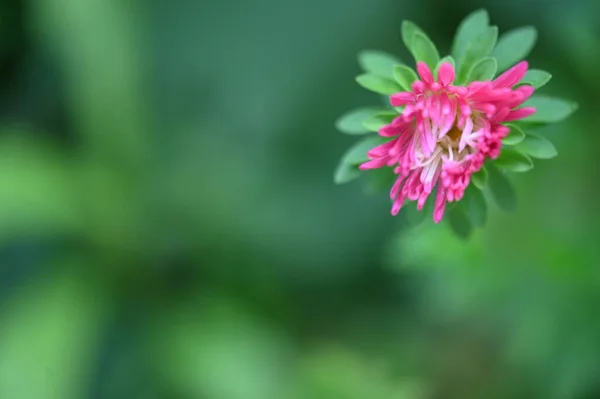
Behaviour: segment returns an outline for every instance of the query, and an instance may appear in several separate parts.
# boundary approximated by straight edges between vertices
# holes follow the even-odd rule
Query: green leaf
[[[391,123],[395,118],[399,116],[398,112],[390,111],[384,111],[386,112],[381,112],[374,115],[363,122],[364,126],[371,131],[378,132],[382,127]]]
[[[351,181],[357,178],[361,175],[361,171],[358,169],[358,165],[364,162],[368,161],[367,153],[369,150],[390,140],[389,138],[384,138],[377,136],[372,136],[358,142],[348,149],[346,153],[343,156],[334,174],[334,182],[337,184],[343,184]]]
[[[459,25],[453,41],[452,49],[451,53],[455,60],[463,59],[462,58],[471,41],[472,41],[477,37],[484,33],[489,24],[489,17],[486,10],[481,9],[473,12],[466,17]]]
[[[451,64],[454,68],[456,65],[454,58],[451,56],[445,56],[439,60],[436,66],[434,73],[434,77],[436,77],[437,78],[440,66],[444,63],[447,62]]]
[[[402,26],[402,38],[405,45],[415,59],[415,61],[424,61],[433,71],[439,59],[439,54],[435,46],[424,31],[415,24],[409,21],[403,21]]]
[[[523,104],[524,106],[531,107],[535,107],[537,111],[532,115],[522,120],[523,123],[555,123],[564,120],[577,110],[578,106],[575,102],[568,100],[546,96],[540,95],[531,98]]]
[[[417,33],[413,40],[412,53],[416,61],[420,61],[425,62],[433,71],[436,66],[439,60],[439,54],[433,42],[425,36],[423,34]]]
[[[498,62],[498,68],[500,71],[504,71],[526,57],[534,47],[537,37],[537,33],[535,28],[530,26],[520,28],[507,32],[500,37],[497,45],[492,52],[492,56],[496,58]]]
[[[525,133],[523,131],[519,126],[512,124],[506,124],[506,127],[510,128],[510,132],[509,132],[508,136],[503,139],[503,144],[508,145],[515,145],[523,141],[525,137]]]
[[[468,217],[463,207],[459,202],[450,207],[447,215],[449,222],[450,226],[456,235],[463,239],[467,239],[471,235],[473,228],[473,226]]]
[[[369,133],[369,130],[364,126],[364,122],[375,114],[387,110],[383,107],[365,107],[349,111],[342,115],[335,123],[337,129],[344,133],[349,134],[356,135]]]
[[[396,65],[393,72],[395,79],[402,88],[406,91],[410,91],[412,83],[418,80],[418,76],[415,71],[411,68],[405,65]]]
[[[516,195],[512,185],[505,175],[496,168],[493,163],[489,163],[488,167],[487,167],[489,179],[488,178],[489,184],[490,192],[496,203],[503,210],[510,212],[515,210],[517,204]]]
[[[470,82],[475,81],[489,81],[493,79],[496,73],[497,67],[497,62],[495,58],[489,57],[485,57],[475,64],[470,71],[466,80]]]
[[[468,73],[474,65],[482,59],[488,56],[492,50],[496,42],[498,33],[498,29],[495,25],[490,27],[486,28],[485,32],[473,39],[469,44],[463,56],[459,59],[457,59],[458,72],[457,77],[457,81],[465,84]]]
[[[434,198],[430,197],[426,203],[423,209],[419,211],[417,208],[417,203],[414,201],[407,201],[400,212],[405,214],[407,222],[410,227],[415,227],[421,224],[425,220],[427,216],[432,217]]]
[[[385,78],[393,79],[393,70],[395,65],[403,63],[399,59],[392,55],[382,51],[376,50],[364,50],[359,53],[358,58],[359,64],[364,71]]]
[[[483,227],[487,220],[487,203],[482,191],[477,189],[473,187],[469,187],[466,192],[464,197],[460,202],[464,202],[463,208],[464,208],[468,217],[472,224],[476,227]]]
[[[356,81],[364,88],[373,92],[384,95],[389,95],[397,93],[402,91],[401,87],[393,80],[370,74],[363,74],[356,77]]]
[[[531,159],[526,155],[513,148],[506,148],[501,151],[500,155],[494,162],[496,166],[502,169],[513,172],[525,172],[533,168],[533,163]]]
[[[471,179],[473,183],[478,189],[483,190],[485,187],[487,183],[488,178],[488,174],[486,169],[484,165],[479,171],[472,175]]]
[[[522,142],[515,147],[520,151],[531,156],[532,157],[540,159],[549,159],[554,158],[557,154],[557,150],[551,142],[544,138],[540,136],[529,133]]]
[[[541,70],[533,69],[529,69],[523,79],[520,82],[520,84],[527,84],[532,86],[536,89],[540,88],[549,82],[552,76],[551,74],[545,71]]]

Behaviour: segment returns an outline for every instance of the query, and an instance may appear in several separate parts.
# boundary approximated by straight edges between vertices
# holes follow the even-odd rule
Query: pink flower
[[[396,107],[404,107],[402,113],[389,124],[380,129],[379,134],[384,137],[394,137],[391,141],[372,149],[368,153],[369,160],[359,167],[363,170],[385,167],[393,167],[398,177],[390,192],[393,201],[392,214],[397,215],[406,200],[417,201],[417,207],[420,211],[435,187],[437,187],[433,216],[435,223],[441,222],[447,202],[459,201],[470,183],[472,174],[480,170],[487,158],[497,159],[502,147],[502,140],[510,131],[503,123],[524,118],[534,113],[536,109],[529,107],[517,108],[533,94],[534,88],[526,85],[513,88],[524,76],[528,68],[527,62],[522,61],[492,81],[477,81],[464,86],[454,86],[455,70],[450,62],[440,65],[436,81],[428,65],[422,62],[417,62],[417,72],[422,80],[412,83],[412,91],[396,93],[390,96],[391,104]]]

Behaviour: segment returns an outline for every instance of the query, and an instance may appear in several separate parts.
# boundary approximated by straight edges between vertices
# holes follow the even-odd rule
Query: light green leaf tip
[[[495,165],[500,168],[512,172],[525,172],[530,170],[533,168],[533,164],[532,160],[528,156],[513,148],[506,148],[501,151],[500,155],[494,162]]]
[[[536,112],[532,115],[520,121],[523,123],[555,123],[564,120],[577,110],[578,106],[575,102],[564,99],[541,95],[535,95],[523,104],[526,107],[532,107],[536,108]]]
[[[545,71],[541,70],[533,69],[529,69],[523,79],[521,80],[520,84],[525,84],[533,86],[535,89],[539,89],[549,82],[552,76],[551,74]]]
[[[508,145],[515,145],[523,141],[525,137],[525,133],[523,131],[519,126],[512,124],[508,124],[506,125],[510,130],[508,136],[503,139],[503,144]]]
[[[552,143],[548,140],[540,136],[533,134],[529,133],[522,142],[515,147],[520,151],[532,157],[540,159],[550,159],[556,157],[558,153],[556,149]]]
[[[382,51],[376,50],[364,50],[359,53],[358,59],[359,64],[364,71],[384,78],[393,79],[393,69],[395,65],[402,64],[400,59],[392,55]]]
[[[461,59],[469,44],[475,37],[484,33],[489,24],[489,16],[486,10],[482,9],[475,11],[465,17],[458,27],[453,42],[451,54],[456,60]]]
[[[505,33],[499,38],[497,45],[492,52],[492,56],[498,60],[498,67],[499,71],[504,71],[525,58],[533,48],[537,39],[537,32],[535,28],[530,26],[525,27],[521,27]]]
[[[412,83],[418,80],[418,77],[415,71],[411,68],[405,65],[396,65],[394,68],[394,75],[395,79],[402,88],[407,91],[410,91]]]
[[[344,133],[354,135],[359,135],[369,133],[369,129],[364,126],[365,121],[374,115],[380,112],[386,111],[386,108],[380,107],[364,107],[356,109],[347,112],[337,119],[335,125],[337,129]]]
[[[475,64],[474,64],[469,73],[467,79],[468,82],[477,81],[489,81],[493,79],[497,70],[497,62],[495,58],[489,57],[485,57]]]
[[[356,81],[364,88],[373,92],[384,95],[390,95],[402,91],[399,85],[393,80],[381,77],[376,75],[370,74],[363,74],[356,77]]]

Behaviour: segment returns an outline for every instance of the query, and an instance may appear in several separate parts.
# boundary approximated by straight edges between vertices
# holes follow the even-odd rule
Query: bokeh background
[[[139,398],[260,399],[368,399],[501,398],[600,399],[600,208],[599,195],[600,1],[307,0],[302,2],[274,0],[1,0],[0,5],[0,397],[11,399]],[[354,139],[335,132],[334,120],[349,108],[380,103],[378,98],[355,85],[357,51],[380,48],[412,62],[399,37],[401,20],[415,20],[446,53],[458,23],[467,14],[485,6],[501,31],[534,24],[540,36],[529,60],[533,67],[551,71],[554,77],[542,92],[575,100],[581,107],[570,120],[543,130],[560,151],[557,159],[538,162],[533,172],[516,176],[519,210],[509,214],[492,207],[488,225],[466,242],[456,239],[445,224],[408,229],[404,216],[390,217],[387,194],[366,194],[360,181],[336,187],[331,179],[338,159]]]

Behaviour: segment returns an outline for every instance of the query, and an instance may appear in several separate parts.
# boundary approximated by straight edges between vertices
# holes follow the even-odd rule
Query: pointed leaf
[[[508,145],[515,145],[519,143],[524,140],[525,136],[525,134],[521,128],[514,124],[508,124],[505,126],[510,128],[510,131],[507,137],[506,137],[502,140],[503,144]]]
[[[411,51],[416,61],[420,61],[425,62],[433,71],[436,66],[439,60],[439,54],[433,42],[424,35],[416,32],[413,42]]]
[[[469,44],[463,56],[459,59],[457,59],[458,72],[457,81],[465,84],[468,73],[473,66],[482,59],[488,56],[491,52],[496,42],[498,33],[498,29],[495,25],[490,27],[486,28],[485,32],[473,39]]]
[[[450,207],[449,211],[447,216],[449,221],[450,226],[456,235],[463,239],[467,239],[471,235],[473,228],[473,226],[468,217],[464,209],[459,203],[454,204],[456,205]]]
[[[531,159],[526,155],[513,148],[506,148],[501,151],[500,155],[494,162],[496,166],[502,169],[513,172],[525,172],[533,168],[533,163]]]
[[[536,90],[540,88],[549,82],[552,76],[551,74],[545,71],[541,70],[533,69],[529,69],[523,79],[520,82],[520,84],[525,84],[533,86]]]
[[[433,71],[439,59],[439,54],[435,46],[424,31],[415,24],[409,21],[403,21],[402,26],[402,38],[406,47],[411,53],[415,59],[415,61],[424,61]]]
[[[490,192],[496,203],[503,210],[510,212],[515,210],[517,204],[516,195],[512,185],[505,175],[496,168],[492,162],[487,167],[488,171]]]
[[[356,81],[363,87],[366,89],[376,93],[388,96],[402,91],[401,87],[394,81],[390,79],[384,78],[376,75],[370,74],[363,74],[356,77]]]
[[[335,123],[337,129],[344,133],[349,134],[356,135],[369,133],[369,130],[362,124],[369,118],[378,113],[387,110],[382,107],[365,107],[349,111],[342,115]]]
[[[494,77],[496,73],[497,67],[497,62],[495,58],[489,57],[485,57],[475,64],[470,71],[467,78],[467,82],[478,81],[491,81]]]
[[[369,130],[373,132],[378,132],[382,127],[391,123],[395,118],[399,116],[398,112],[390,111],[386,111],[384,112],[380,112],[372,116],[364,121],[363,125]]]
[[[522,120],[523,123],[554,123],[559,122],[565,119],[578,109],[578,107],[576,103],[569,100],[540,95],[538,95],[531,98],[523,104],[524,106],[531,107],[535,107],[537,111],[532,115]]]
[[[530,52],[534,46],[537,38],[537,33],[535,28],[529,26],[520,28],[507,32],[500,37],[497,45],[492,53],[493,57],[497,58],[499,71],[504,71],[525,58]]]
[[[471,179],[473,183],[478,189],[483,190],[485,187],[487,183],[488,178],[488,174],[486,169],[484,165],[478,172],[477,172],[471,176]]]
[[[403,63],[396,57],[383,51],[375,50],[364,50],[359,53],[358,58],[359,64],[364,71],[385,78],[393,79],[393,70],[395,65]]]
[[[394,68],[394,76],[397,83],[406,91],[410,91],[412,83],[418,80],[418,76],[415,71],[411,68],[405,65],[396,65]]]
[[[489,17],[486,10],[481,9],[473,12],[466,17],[459,25],[453,41],[452,49],[451,53],[454,59],[458,60],[462,58],[470,42],[480,35],[484,33],[489,24]]]
[[[377,136],[372,136],[358,142],[348,149],[346,153],[343,156],[334,174],[334,182],[337,184],[341,184],[349,182],[357,178],[361,175],[361,171],[358,169],[358,165],[368,160],[367,152],[371,149],[388,141],[390,139]]]
[[[472,224],[476,227],[483,227],[487,220],[487,203],[482,191],[477,189],[473,187],[469,187],[466,192],[464,198],[460,201],[464,202],[463,208],[464,208],[468,217]]]
[[[557,154],[557,150],[551,142],[544,138],[540,136],[529,133],[521,143],[516,146],[518,150],[535,158],[542,159],[549,159],[554,158]]]

